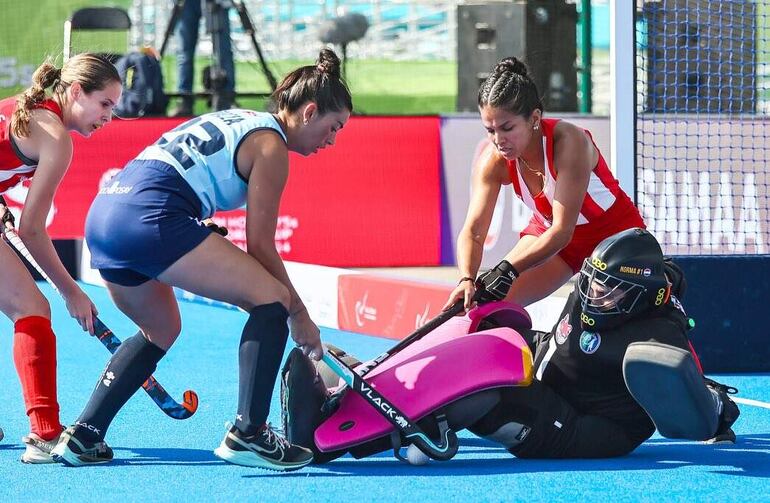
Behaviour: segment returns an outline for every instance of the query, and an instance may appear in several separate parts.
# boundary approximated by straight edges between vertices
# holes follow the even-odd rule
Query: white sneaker
[[[234,426],[228,422],[229,430],[219,446],[214,451],[215,455],[227,462],[243,466],[254,467],[277,471],[291,471],[299,469],[313,461],[313,453],[309,450],[297,445],[293,445],[271,428],[269,423],[258,432],[251,436],[245,436]]]
[[[27,436],[22,437],[22,442],[26,445],[26,449],[21,458],[21,462],[29,464],[45,464],[54,463],[55,461],[51,456],[51,452],[60,439],[61,433],[49,441],[44,440],[36,434],[31,433]]]

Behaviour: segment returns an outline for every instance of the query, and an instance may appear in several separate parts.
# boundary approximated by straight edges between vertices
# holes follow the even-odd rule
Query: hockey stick
[[[145,391],[162,411],[170,417],[176,419],[187,419],[195,413],[198,407],[198,396],[193,390],[186,390],[183,395],[183,404],[176,402],[154,377],[150,376],[142,385]],[[6,237],[15,249],[19,251],[57,293],[60,293],[58,289],[32,256],[13,228],[11,222],[6,222],[4,232]],[[94,316],[93,320],[95,334],[98,339],[111,353],[115,352],[122,343],[113,333],[98,317]],[[4,212],[8,211],[7,207],[0,206],[0,219]]]
[[[459,444],[456,434],[447,425],[445,421],[439,421],[439,429],[440,439],[439,443],[434,442],[416,423],[412,421],[394,405],[367,383],[351,368],[343,362],[339,358],[333,351],[327,349],[323,356],[323,361],[338,375],[344,380],[346,384],[362,397],[411,442],[417,446],[425,455],[437,460],[449,460],[458,452]]]
[[[770,403],[751,399],[737,397],[735,396],[731,396],[730,399],[735,402],[741,404],[757,407],[763,408],[770,409]]]
[[[380,364],[396,354],[413,343],[419,340],[464,310],[464,300],[460,299],[448,309],[444,311],[407,336],[394,346],[373,359],[363,363],[356,368],[356,373],[363,377]],[[477,301],[480,295],[478,290],[471,301]]]
[[[361,364],[357,366],[354,372],[358,374],[362,378],[383,362],[394,355],[431,332],[464,310],[464,300],[460,299],[448,309],[427,322],[395,345],[375,358]],[[346,384],[342,385],[329,396],[324,405],[324,409],[328,412],[335,410],[348,385],[346,381]],[[481,290],[477,290],[472,299],[473,302],[477,302],[481,295]]]

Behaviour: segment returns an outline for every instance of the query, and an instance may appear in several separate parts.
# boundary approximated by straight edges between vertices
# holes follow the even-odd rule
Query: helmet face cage
[[[579,294],[581,299],[582,311],[592,317],[622,315],[626,315],[632,312],[647,290],[643,285],[625,280],[599,270],[588,257],[583,264],[578,281]]]

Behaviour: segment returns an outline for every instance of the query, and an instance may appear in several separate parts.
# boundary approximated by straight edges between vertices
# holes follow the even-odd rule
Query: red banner
[[[342,267],[374,266],[438,265],[440,261],[440,237],[441,203],[439,118],[435,117],[354,117],[337,136],[337,145],[307,158],[291,156],[289,180],[282,200],[279,223],[276,234],[276,244],[283,257],[289,260]]]
[[[337,137],[337,145],[310,157],[291,154],[289,180],[283,196],[275,238],[277,248],[284,258],[295,261],[340,266],[437,265],[440,258],[440,164],[439,121],[438,117],[393,118],[381,117],[354,117]],[[86,214],[102,180],[108,178],[163,133],[180,123],[180,119],[141,119],[130,121],[115,121],[89,139],[75,136],[73,162],[56,195],[49,226],[50,235],[56,239],[82,238]],[[245,248],[245,211],[237,210],[217,215],[218,223],[229,227],[231,240]],[[20,207],[26,195],[26,188],[20,187],[8,193],[9,204]]]
[[[452,289],[448,286],[431,284],[360,274],[355,275],[340,275],[338,282],[338,323],[340,329],[395,339],[402,339],[440,313]]]
[[[49,233],[53,239],[78,239],[83,237],[85,219],[92,200],[97,194],[101,178],[110,178],[130,160],[142,151],[145,146],[156,141],[161,134],[183,121],[179,119],[140,119],[142,120],[124,121],[116,120],[87,139],[72,133],[74,144],[73,160],[55,196],[47,223]],[[8,191],[5,195],[11,207],[17,211],[22,207],[27,193],[29,181]]]

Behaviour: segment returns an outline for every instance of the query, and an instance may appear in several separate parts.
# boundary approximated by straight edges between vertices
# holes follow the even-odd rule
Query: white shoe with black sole
[[[298,470],[313,461],[313,455],[311,451],[303,447],[291,444],[284,438],[274,431],[268,423],[253,436],[245,436],[234,426],[228,424],[229,430],[220,445],[214,451],[214,455],[227,462],[243,466],[254,467],[277,471],[289,471]]]

